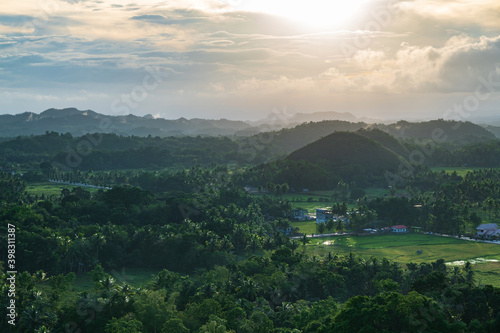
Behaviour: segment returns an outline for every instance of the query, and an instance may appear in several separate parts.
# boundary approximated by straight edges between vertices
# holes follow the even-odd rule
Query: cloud
[[[0,4],[0,67],[2,91],[11,91],[4,108],[0,106],[0,113],[19,103],[19,108],[28,106],[16,92],[38,96],[55,96],[61,104],[69,99],[87,109],[96,104],[107,109],[116,96],[128,93],[144,79],[148,66],[160,66],[169,71],[169,76],[135,112],[162,113],[169,108],[202,116],[208,110],[235,110],[239,107],[264,109],[263,105],[292,103],[299,108],[322,108],[348,106],[370,108],[378,103],[387,109],[384,99],[410,100],[421,101],[423,95],[438,94],[451,95],[471,92],[480,77],[494,71],[499,58],[498,13],[497,1],[464,1],[412,1],[372,0],[358,20],[338,30],[312,28],[284,18],[259,12],[247,12],[227,1],[180,0],[166,1],[146,0],[122,1],[100,0],[74,1],[47,0],[43,9],[37,0]],[[380,12],[395,2],[399,11],[392,11],[384,24],[380,23]],[[348,45],[350,52],[346,52],[342,47]]]
[[[419,17],[427,20],[431,19],[448,25],[457,26],[462,28],[466,25],[473,26],[477,26],[489,30],[498,30],[500,27],[500,3],[496,0],[470,0],[448,1],[426,0],[418,1],[402,1],[398,4],[398,8],[405,14],[410,13]]]

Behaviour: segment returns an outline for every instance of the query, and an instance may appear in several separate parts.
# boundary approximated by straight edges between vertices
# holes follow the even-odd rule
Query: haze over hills
[[[482,140],[490,140],[500,136],[500,128],[487,125],[481,126],[468,122],[436,120],[416,123],[403,121],[391,124],[384,124],[375,120],[364,119],[364,121],[349,113],[327,112],[320,112],[308,114],[300,113],[294,115],[280,114],[272,115],[258,122],[250,122],[221,119],[170,119],[156,118],[151,115],[142,116],[128,115],[111,116],[98,113],[91,110],[78,110],[74,107],[65,109],[49,109],[38,114],[30,112],[14,115],[0,115],[0,137],[9,137],[39,135],[47,132],[70,133],[75,136],[91,133],[113,133],[126,136],[151,136],[155,137],[180,136],[250,136],[265,132],[272,132],[273,145],[270,149],[275,152],[283,151],[288,153],[335,131],[356,131],[362,128],[378,128],[397,138],[427,140],[432,140],[433,132],[437,129],[441,129],[448,140],[463,142]]]
[[[472,140],[491,140],[495,139],[495,135],[486,129],[470,122],[451,121],[446,121],[441,119],[425,122],[413,123],[405,121],[401,121],[389,125],[377,124],[373,126],[378,128],[397,138],[401,138],[405,139],[412,138],[423,140],[446,140],[462,142],[469,142]]]
[[[141,117],[133,115],[117,116],[108,116],[89,110],[81,111],[74,108],[65,109],[49,109],[39,114],[28,112],[16,115],[0,115],[0,137],[13,137],[21,135],[37,135],[52,131],[63,133],[69,132],[73,135],[80,135],[88,133],[113,133],[125,135],[147,136],[149,135],[162,137],[184,135],[208,135],[212,136],[225,135],[231,135],[238,131],[250,127],[246,122],[222,119],[218,120],[200,119],[189,119],[181,118],[174,120],[169,120],[161,118],[156,119],[150,115]]]

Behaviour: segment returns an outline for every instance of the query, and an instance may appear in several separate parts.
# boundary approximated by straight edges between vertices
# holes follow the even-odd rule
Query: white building
[[[396,225],[391,227],[393,233],[394,232],[399,233],[403,232],[407,232],[408,228],[404,225]]]
[[[327,221],[331,219],[336,220],[331,210],[325,209],[316,209],[316,223],[326,223]]]
[[[499,229],[497,224],[491,223],[487,224],[483,224],[479,225],[476,229],[477,231],[477,235],[489,238],[491,238],[495,236],[500,236],[500,229]]]

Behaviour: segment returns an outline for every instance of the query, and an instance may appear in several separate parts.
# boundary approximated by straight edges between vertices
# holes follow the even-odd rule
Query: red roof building
[[[408,229],[407,226],[403,225],[394,225],[396,226],[392,226],[392,228],[391,228],[393,232],[407,232]]]

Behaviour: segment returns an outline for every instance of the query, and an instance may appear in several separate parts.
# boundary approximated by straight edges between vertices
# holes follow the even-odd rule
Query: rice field
[[[329,251],[332,255],[347,255],[351,252],[356,255],[365,258],[375,257],[384,258],[403,264],[412,262],[416,263],[431,262],[442,258],[450,265],[460,265],[470,260],[473,264],[477,282],[481,284],[491,284],[500,288],[500,244],[492,244],[431,235],[411,234],[396,235],[394,234],[384,235],[356,236],[343,236],[319,238],[312,239],[305,247],[305,253],[311,256],[321,256],[328,255]],[[417,254],[417,250],[423,250],[422,254]]]

